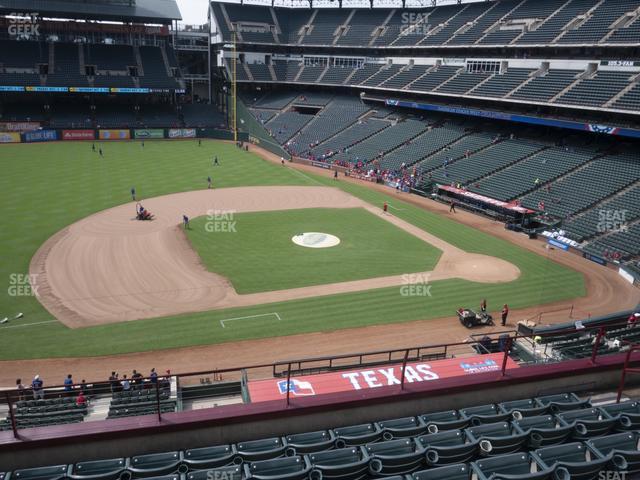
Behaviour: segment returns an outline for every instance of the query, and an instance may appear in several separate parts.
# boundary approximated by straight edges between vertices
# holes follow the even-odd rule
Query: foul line
[[[225,323],[226,322],[244,319],[256,318],[260,317],[269,316],[275,316],[279,322],[280,320],[281,322],[281,318],[277,312],[273,312],[271,313],[259,314],[255,315],[239,317],[236,317],[228,319],[221,319],[220,322],[222,328],[226,328]]]
[[[404,209],[399,208],[392,206],[394,205],[388,204],[389,208],[391,208],[398,211],[404,211]]]
[[[55,320],[49,320],[51,321],[47,321],[32,323],[17,325],[4,326],[0,326],[0,329],[17,328],[46,324],[52,323],[56,323],[59,321]]]
[[[290,168],[290,170],[292,170],[298,174],[315,183],[322,186],[328,186],[323,183],[314,178],[313,178],[309,176],[303,172],[295,168]]]

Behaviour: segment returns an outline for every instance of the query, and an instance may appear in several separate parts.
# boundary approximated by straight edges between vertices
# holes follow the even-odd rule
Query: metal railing
[[[626,372],[637,372],[628,368],[632,353],[640,349],[629,342],[622,342],[618,351],[602,350],[608,330],[628,327],[628,332],[637,332],[640,337],[640,325],[627,326],[626,322],[604,326],[586,327],[581,329],[569,328],[557,331],[523,335],[511,330],[491,332],[479,339],[471,338],[463,342],[415,346],[406,348],[355,353],[322,357],[290,360],[245,366],[184,373],[170,373],[156,377],[137,378],[130,385],[130,397],[145,396],[143,414],[156,414],[159,423],[163,421],[163,414],[168,411],[183,410],[188,402],[195,400],[206,403],[198,408],[215,406],[220,397],[227,403],[251,403],[248,386],[252,381],[286,377],[287,382],[285,405],[290,406],[291,378],[297,375],[319,373],[389,364],[400,365],[400,391],[405,390],[405,370],[410,362],[435,360],[445,358],[461,358],[488,353],[502,353],[500,376],[507,375],[510,357],[516,357],[523,345],[561,344],[569,336],[591,338],[593,343],[581,358],[588,358],[594,366],[602,355],[628,350],[620,389],[624,384]],[[117,410],[119,405],[112,403],[113,399],[122,397],[121,391],[127,386],[119,378],[118,382],[105,380],[73,385],[70,390],[63,385],[48,386],[41,391],[28,388],[21,391],[14,389],[5,390],[0,398],[0,403],[5,403],[8,409],[5,425],[11,429],[17,439],[22,428],[31,428],[23,420],[31,417],[22,415],[31,408],[37,408],[38,403],[17,403],[29,396],[47,399],[76,398],[80,390],[86,390],[89,402],[99,399],[109,399],[109,410]],[[520,363],[520,367],[533,363],[562,362],[563,358],[550,359],[541,357],[539,361]],[[135,409],[135,402],[128,406],[122,403],[124,409]],[[195,393],[186,395],[189,389],[195,389]],[[18,413],[18,406],[23,412]]]

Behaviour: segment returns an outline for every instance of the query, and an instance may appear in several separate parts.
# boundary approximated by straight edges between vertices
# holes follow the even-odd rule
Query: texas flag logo
[[[311,396],[316,394],[311,383],[306,381],[302,381],[294,379],[289,380],[289,386],[288,390],[295,396]],[[287,394],[287,380],[282,380],[277,383],[280,394]]]

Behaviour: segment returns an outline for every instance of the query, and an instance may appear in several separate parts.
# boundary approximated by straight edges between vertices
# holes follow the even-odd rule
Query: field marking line
[[[222,319],[219,321],[222,327],[222,328],[226,328],[224,321],[225,322],[226,322],[244,319],[255,318],[267,316],[275,316],[279,322],[281,319],[280,315],[276,312],[270,312],[272,313],[267,313],[247,316],[230,318],[231,319]]]
[[[53,323],[57,323],[59,321],[55,320],[51,320],[49,321],[37,322],[33,323],[23,324],[20,325],[0,326],[0,330],[4,329],[13,328],[19,328],[38,325]]]
[[[398,211],[404,211],[405,209],[398,208],[393,206],[394,205],[388,204],[389,208],[391,208]]]
[[[316,179],[309,176],[296,168],[292,168],[289,170],[291,170],[302,176],[311,181],[315,183],[324,187],[324,186],[328,186],[326,185]]]

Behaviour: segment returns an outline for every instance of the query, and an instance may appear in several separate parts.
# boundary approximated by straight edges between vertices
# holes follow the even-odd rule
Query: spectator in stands
[[[506,324],[509,312],[509,309],[507,304],[504,304],[501,313],[501,324],[502,326],[506,326]]]
[[[131,384],[125,373],[122,378],[121,384],[122,390],[123,392],[127,391],[126,392],[130,391],[131,387]]]
[[[73,383],[72,374],[68,374],[66,378],[64,380],[64,390],[66,395],[68,396],[71,394],[73,387]]]
[[[16,380],[16,388],[18,392],[18,400],[21,401],[25,400],[25,388],[20,378]]]
[[[85,407],[87,403],[87,400],[85,395],[83,391],[81,390],[78,395],[76,401],[77,408],[78,407]]]
[[[32,388],[34,400],[43,399],[44,399],[44,395],[43,382],[39,375],[35,375],[35,376],[32,382]]]
[[[138,371],[134,369],[132,373],[131,382],[132,380],[132,387],[135,389],[141,389],[142,387],[142,381],[143,377],[141,373],[137,372]]]
[[[85,379],[82,379],[81,381],[80,388],[81,394],[82,392],[85,396],[89,396],[89,388],[87,384],[86,383]]]
[[[640,318],[640,313],[632,313],[629,317],[627,323],[628,326],[635,326],[635,325],[638,321]]]
[[[112,370],[110,378],[109,376],[109,381],[111,392],[112,394],[119,390],[118,389],[118,388],[120,384],[118,377],[119,376],[117,372],[113,371]]]
[[[155,369],[156,368],[152,368],[150,374],[150,379],[151,383],[155,385],[158,381],[158,375]]]

